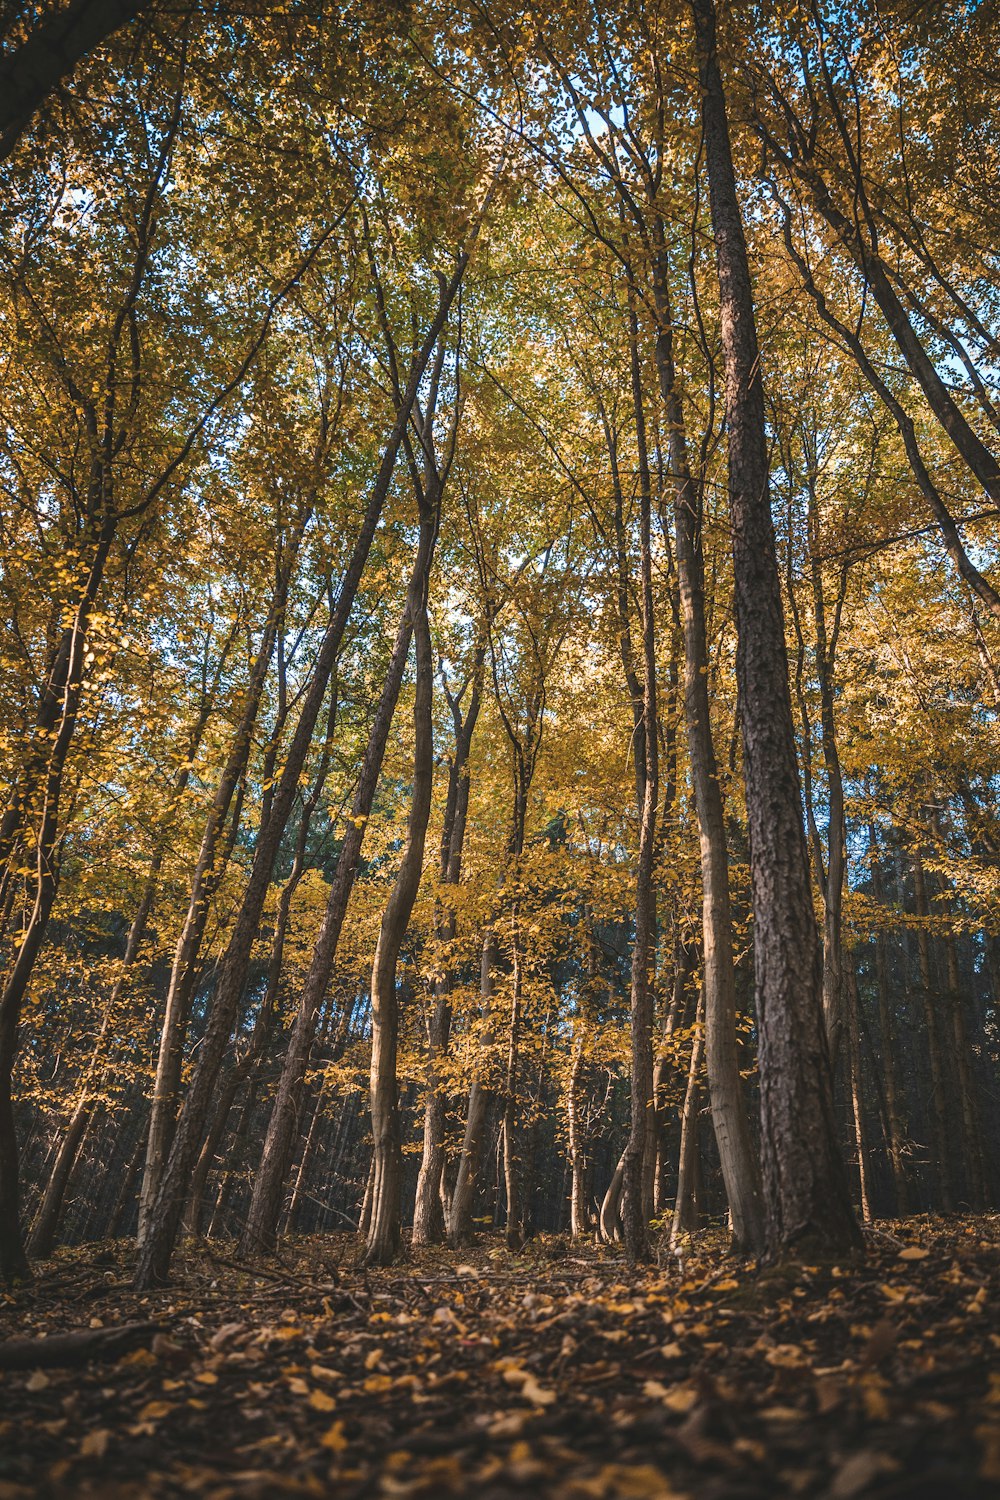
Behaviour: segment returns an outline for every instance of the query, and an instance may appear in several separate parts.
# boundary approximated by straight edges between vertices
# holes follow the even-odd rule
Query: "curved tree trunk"
[[[417,395],[469,261],[468,249],[460,254],[453,277],[442,289],[437,312],[414,361],[372,489],[336,604],[316,657],[312,681],[305,695],[299,719],[272,803],[271,814],[259,837],[251,873],[226,951],[219,965],[210,1015],[161,1183],[135,1273],[136,1289],[145,1290],[166,1280],[183,1213],[190,1177],[200,1150],[217,1080],[244,990],[253,945],[268,892],[274,862],[298,791],[301,774],[354,600],[376,532]],[[470,236],[470,243],[486,209],[485,204]]]
[[[308,508],[301,518],[290,553],[280,573],[249,680],[240,721],[207,817],[191,883],[188,908],[174,954],[162,1024],[150,1112],[146,1160],[140,1195],[138,1239],[142,1244],[171,1143],[176,1120],[185,1039],[197,974],[197,964],[214,894],[223,876],[232,840],[223,840],[224,827],[235,795],[246,773],[254,729],[285,604],[298,547],[309,516]]]

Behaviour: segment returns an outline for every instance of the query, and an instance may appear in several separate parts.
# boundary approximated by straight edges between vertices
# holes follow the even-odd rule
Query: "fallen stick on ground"
[[[79,1365],[94,1360],[113,1359],[132,1348],[151,1341],[156,1334],[165,1331],[165,1325],[154,1322],[135,1322],[105,1328],[85,1329],[45,1337],[15,1339],[0,1343],[0,1369],[7,1370]]]

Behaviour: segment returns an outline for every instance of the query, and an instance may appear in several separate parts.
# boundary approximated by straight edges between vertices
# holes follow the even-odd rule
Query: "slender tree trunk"
[[[732,1223],[734,1248],[739,1254],[757,1253],[763,1248],[764,1220],[759,1167],[751,1135],[740,1073],[736,1029],[736,996],[725,819],[712,733],[708,686],[709,664],[705,611],[701,497],[690,471],[682,406],[677,388],[672,349],[672,321],[667,292],[665,254],[660,248],[654,277],[657,294],[657,366],[669,431],[670,459],[675,495],[675,537],[685,656],[684,703],[691,776],[698,818],[702,880],[703,980],[708,1078],[712,1117]]]
[[[859,1022],[858,1012],[860,1003],[855,969],[850,963],[845,974],[847,1031],[853,1128],[858,1167],[861,1216],[865,1223],[870,1223],[872,1218],[871,1177],[870,1158],[865,1124]]]
[[[484,1079],[476,1075],[471,1082],[464,1136],[451,1203],[451,1212],[448,1227],[449,1244],[455,1249],[468,1242],[472,1234],[472,1208],[480,1174],[486,1121],[490,1095]],[[488,1024],[492,1011],[494,992],[493,970],[496,959],[496,939],[489,926],[484,934],[481,959],[481,1003],[483,1015]]]
[[[939,1205],[942,1212],[951,1213],[954,1209],[954,1195],[951,1162],[949,1121],[947,1091],[936,1001],[932,976],[928,926],[929,908],[923,862],[915,851],[912,857],[916,914],[920,920],[917,926],[917,949],[931,1082],[931,1097],[934,1138],[934,1153]]]
[[[423,1150],[416,1190],[412,1236],[413,1245],[439,1243],[445,1236],[445,1099],[440,1072],[449,1047],[451,1022],[451,978],[449,957],[444,972],[435,985],[435,996],[428,1027],[428,1047]],[[475,658],[469,707],[463,720],[460,697],[447,693],[455,727],[455,749],[450,771],[440,858],[440,879],[443,887],[460,884],[470,789],[468,762],[472,739],[479,713],[485,652],[479,647]],[[455,910],[446,904],[438,919],[438,939],[446,948],[454,941],[456,930]]]
[[[699,997],[692,1041],[687,1084],[682,1112],[677,1192],[672,1223],[671,1242],[674,1246],[683,1234],[701,1227],[701,1192],[699,1122],[702,1086],[701,1078],[705,1052],[705,1001],[704,989]]]
[[[909,1213],[909,1193],[903,1159],[905,1133],[901,1117],[895,1053],[896,1039],[886,941],[883,931],[877,931],[875,943],[875,962],[881,1048],[882,1076],[885,1094],[888,1134],[886,1142],[894,1188],[896,1212],[902,1217]],[[884,911],[886,906],[875,826],[870,824],[868,829],[873,895]]]
[[[582,1017],[576,1016],[566,1099],[568,1150],[571,1172],[570,1207],[570,1231],[573,1238],[581,1238],[588,1233],[590,1223],[586,1197],[586,1171],[587,1163],[580,1118],[580,1096],[584,1059],[584,1031]]]
[[[416,615],[423,598],[435,540],[435,523],[422,520],[416,558],[382,693],[368,741],[352,809],[333,880],[291,1031],[254,1185],[250,1209],[241,1242],[241,1252],[248,1255],[274,1248],[281,1201],[297,1127],[303,1086],[316,1023],[327,988],[359,861],[365,828],[375,796],[385,748],[402,681]]]
[[[718,62],[714,0],[692,0],[701,88],[704,138],[717,257],[724,364],[737,634],[737,671],[750,841],[761,1102],[763,1187],[766,1209],[766,1251],[775,1258],[799,1246],[838,1251],[861,1245],[836,1132],[831,1071],[822,1012],[822,960],[813,909],[788,682],[784,622],[771,511],[762,378],[747,254],[733,164],[723,85]]]
[[[959,1087],[962,1127],[963,1156],[968,1199],[973,1212],[982,1212],[988,1202],[983,1162],[976,1087],[970,1062],[970,1049],[959,972],[954,931],[949,929],[944,936],[948,990],[948,1000]]]
[[[370,1104],[372,1122],[374,1161],[373,1201],[365,1254],[366,1265],[389,1265],[396,1257],[400,1246],[402,1161],[397,1074],[398,1014],[396,975],[398,959],[419,887],[433,786],[433,743],[432,710],[433,666],[427,611],[426,570],[422,580],[424,592],[414,610],[416,685],[414,704],[414,757],[413,786],[406,844],[399,871],[381,921],[371,979],[372,1037]]]
[[[630,279],[628,308],[631,377],[639,467],[640,517],[640,612],[643,652],[642,696],[644,767],[636,876],[635,923],[630,996],[631,1084],[630,1132],[623,1159],[622,1196],[622,1234],[627,1258],[633,1265],[648,1255],[647,1225],[652,1212],[652,1192],[655,1174],[656,1122],[653,1077],[653,996],[650,974],[656,926],[656,896],[653,877],[656,850],[659,785],[655,623],[652,580],[651,517],[652,489],[649,467],[634,290]]]
[[[501,1131],[506,1211],[506,1244],[509,1249],[518,1250],[522,1245],[520,1188],[522,1166],[518,1138],[518,1081],[519,1049],[522,1003],[522,962],[518,907],[515,903],[511,919],[512,984],[507,1056],[504,1086],[504,1108]]]
[[[226,859],[223,831],[237,788],[245,777],[255,725],[272,657],[279,621],[283,613],[299,543],[308,520],[308,509],[302,516],[290,554],[280,572],[250,676],[240,721],[208,814],[192,878],[188,906],[172,964],[162,1024],[150,1114],[146,1161],[140,1195],[138,1241],[143,1241],[172,1140],[180,1088],[184,1044],[197,975],[197,963],[214,894],[225,872]]]

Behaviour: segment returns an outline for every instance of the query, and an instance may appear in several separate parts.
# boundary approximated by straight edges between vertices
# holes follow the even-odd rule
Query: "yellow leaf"
[[[309,1405],[315,1410],[325,1412],[330,1412],[335,1408],[336,1404],[335,1399],[323,1391],[319,1390],[313,1390],[309,1397]]]
[[[899,1252],[898,1258],[907,1261],[918,1261],[927,1258],[930,1253],[928,1249],[917,1246],[908,1246]]]
[[[175,1409],[173,1403],[160,1400],[154,1400],[145,1404],[138,1413],[138,1419],[143,1422],[150,1421],[157,1421],[165,1417]]]
[[[555,1403],[557,1397],[555,1391],[542,1387],[535,1381],[534,1377],[529,1375],[522,1385],[521,1393],[523,1397],[534,1405],[544,1407]]]
[[[765,1355],[766,1362],[773,1367],[789,1369],[800,1368],[809,1362],[802,1351],[798,1346],[784,1344],[767,1351]]]
[[[110,1432],[106,1429],[95,1429],[85,1436],[80,1445],[80,1455],[83,1457],[100,1459],[104,1457],[110,1440]]]
[[[320,1440],[322,1446],[336,1453],[341,1453],[347,1448],[348,1442],[343,1433],[343,1421],[336,1421],[327,1431]]]

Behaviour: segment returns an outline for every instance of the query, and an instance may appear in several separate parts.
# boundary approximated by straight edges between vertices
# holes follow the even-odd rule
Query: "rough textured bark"
[[[732,1223],[734,1248],[740,1253],[759,1252],[763,1245],[764,1220],[759,1167],[751,1135],[740,1073],[736,1029],[736,993],[725,819],[712,733],[709,696],[709,662],[705,610],[701,496],[693,478],[688,457],[683,409],[677,386],[672,349],[672,321],[662,249],[654,273],[658,322],[656,355],[661,390],[668,427],[670,466],[675,498],[674,513],[678,579],[684,642],[684,705],[691,777],[698,820],[702,883],[703,979],[707,1064],[712,1117]]]
[[[734,172],[723,84],[717,54],[715,7],[711,0],[693,0],[705,147],[719,283],[729,463],[729,489],[738,642],[737,668],[751,854],[756,992],[759,1032],[763,1181],[767,1220],[766,1249],[775,1258],[801,1244],[836,1251],[861,1244],[836,1135],[831,1073],[822,1013],[822,960],[813,910],[787,674],[784,623],[769,495],[769,476],[762,379],[746,246]]]

